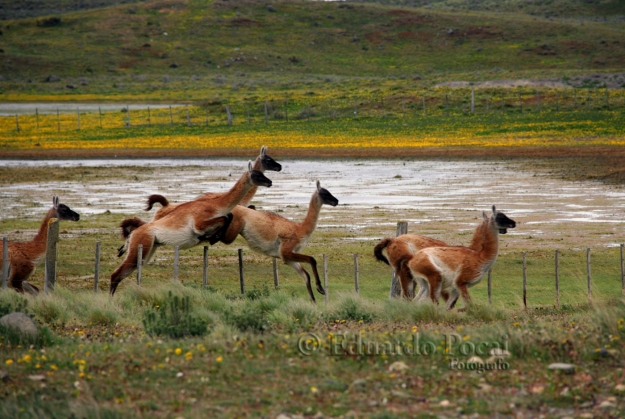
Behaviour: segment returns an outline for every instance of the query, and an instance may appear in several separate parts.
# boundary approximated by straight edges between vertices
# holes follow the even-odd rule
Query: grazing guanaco
[[[404,257],[412,255],[423,248],[432,247],[448,246],[448,244],[442,241],[424,236],[413,234],[404,234],[394,238],[383,238],[374,248],[374,255],[377,260],[385,263],[393,268],[394,274],[399,271],[398,261]],[[411,299],[414,297],[414,283],[410,283],[406,290],[402,289],[403,297]]]
[[[259,211],[239,205],[232,210],[233,219],[220,240],[226,244],[231,244],[239,234],[245,239],[249,247],[254,251],[270,257],[279,257],[286,264],[290,266],[304,279],[310,299],[315,303],[315,298],[313,294],[310,276],[300,263],[309,263],[315,278],[317,291],[324,296],[325,293],[318,274],[317,263],[314,257],[300,253],[304,248],[316,227],[322,205],[338,206],[338,200],[327,189],[320,187],[320,181],[316,181],[316,191],[312,195],[306,217],[301,223],[293,222],[275,213]]]
[[[143,244],[143,263],[149,262],[157,247],[163,245],[177,246],[181,249],[191,248],[203,241],[212,241],[212,237],[222,229],[226,229],[232,219],[231,212],[245,196],[253,186],[259,186],[270,187],[272,183],[264,174],[257,170],[252,169],[251,160],[248,164],[248,169],[228,192],[200,197],[194,200],[179,205],[162,218],[138,226],[131,234],[128,241],[128,253],[125,259],[117,269],[111,274],[110,294],[113,295],[120,282],[134,271],[137,265],[138,245]]]
[[[10,241],[8,244],[9,270],[8,284],[17,291],[22,293],[27,292],[32,294],[36,294],[40,291],[35,285],[31,284],[26,281],[35,271],[37,266],[42,263],[45,258],[47,251],[48,225],[51,219],[55,218],[61,220],[74,221],[78,221],[80,218],[79,214],[70,209],[66,204],[59,203],[59,198],[55,196],[52,200],[53,204],[46,214],[35,237],[30,242],[14,242]],[[2,267],[3,262],[0,257],[0,270]]]
[[[412,281],[418,281],[424,292],[415,298],[419,302],[428,293],[431,300],[438,304],[438,296],[442,296],[446,302],[447,309],[452,309],[455,305],[459,296],[462,295],[466,307],[470,302],[468,288],[477,284],[494,263],[498,254],[499,234],[507,234],[507,229],[516,227],[516,222],[497,210],[493,204],[491,216],[483,212],[483,220],[477,228],[469,246],[428,247],[421,250],[412,255],[405,255],[398,263],[400,267],[399,274],[403,293]]]

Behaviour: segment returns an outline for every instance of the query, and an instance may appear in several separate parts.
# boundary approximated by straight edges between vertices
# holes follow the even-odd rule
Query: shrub
[[[11,290],[2,294],[2,298],[0,300],[0,317],[14,312],[18,312],[27,313],[27,306],[28,302],[26,298],[19,294]]]
[[[267,312],[262,310],[260,307],[255,304],[244,304],[238,311],[233,308],[231,308],[224,313],[224,317],[227,322],[241,331],[263,332],[269,328],[269,324]]]
[[[17,346],[25,346],[27,347],[31,345],[38,348],[45,346],[52,346],[56,341],[54,334],[45,326],[37,328],[39,333],[35,336],[28,334],[22,332],[16,328],[0,325],[0,346],[4,347]]]
[[[208,332],[208,321],[192,314],[191,307],[189,296],[181,297],[173,296],[169,291],[169,297],[165,303],[157,308],[148,309],[143,322],[144,328],[147,334],[151,336],[167,336],[175,339],[190,336],[202,336]]]

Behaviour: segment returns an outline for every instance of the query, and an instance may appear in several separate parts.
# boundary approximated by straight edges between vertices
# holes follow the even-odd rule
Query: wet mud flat
[[[336,231],[336,240],[371,240],[394,235],[397,220],[409,221],[409,232],[431,235],[453,243],[467,244],[475,227],[481,218],[481,211],[489,211],[493,204],[518,222],[518,227],[508,232],[502,247],[509,249],[583,248],[589,246],[613,247],[625,240],[625,192],[623,188],[586,180],[572,181],[560,179],[544,170],[533,171],[529,161],[474,161],[355,159],[285,159],[282,172],[266,172],[273,181],[272,188],[260,188],[253,202],[259,209],[277,212],[290,219],[303,219],[317,179],[340,200],[339,207],[322,209],[318,230]],[[147,196],[156,193],[163,194],[173,203],[192,199],[206,192],[226,192],[247,168],[246,158],[208,158],[203,159],[136,159],[10,160],[0,161],[0,203],[2,210],[0,217],[6,224],[24,217],[35,219],[42,217],[54,194],[86,218],[106,213],[119,214],[119,220],[130,214],[149,219],[152,215],[143,211]]]

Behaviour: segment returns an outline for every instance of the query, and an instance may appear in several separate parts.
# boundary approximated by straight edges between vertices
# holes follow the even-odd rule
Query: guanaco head
[[[253,185],[257,186],[272,187],[272,181],[265,176],[260,170],[254,170],[250,160],[248,163],[248,173]]]
[[[516,222],[508,217],[503,213],[497,210],[494,204],[492,207],[492,215],[490,219],[494,227],[498,229],[500,234],[506,234],[508,228],[516,228]],[[483,216],[485,220],[489,218],[484,211]]]
[[[336,198],[326,189],[321,187],[319,182],[321,181],[317,180],[316,185],[317,189],[317,193],[321,200],[323,204],[334,206],[337,206],[339,202],[337,198]]]
[[[267,146],[262,146],[259,157],[261,166],[261,171],[275,171],[279,172],[282,168],[281,164],[275,161],[272,157],[267,154]]]
[[[78,221],[80,218],[79,214],[70,209],[66,204],[59,203],[59,198],[55,196],[53,199],[53,207],[56,212],[56,218],[60,219],[58,220]]]

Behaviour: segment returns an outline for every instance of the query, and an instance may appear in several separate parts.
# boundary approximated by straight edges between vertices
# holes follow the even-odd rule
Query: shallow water
[[[305,211],[317,179],[340,201],[339,207],[323,209],[320,225],[341,225],[357,231],[376,225],[390,231],[399,219],[407,220],[412,225],[453,221],[457,231],[472,231],[481,211],[489,211],[493,204],[523,225],[522,229],[510,230],[510,234],[554,235],[563,229],[575,235],[575,229],[605,226],[607,231],[606,246],[622,241],[625,224],[625,191],[593,182],[569,182],[522,170],[509,162],[420,161],[380,160],[283,160],[283,171],[265,173],[274,182],[272,188],[260,188],[253,202],[261,209],[283,211],[285,216],[300,217]],[[110,212],[148,216],[142,209],[148,194],[161,193],[173,202],[190,200],[204,192],[218,192],[228,190],[248,165],[246,159],[142,159],[136,160],[98,160],[0,161],[0,166],[25,167],[42,166],[99,168],[107,173],[113,173],[118,168],[156,168],[147,179],[118,181],[104,178],[101,182],[44,182],[3,185],[0,195],[1,218],[40,214],[54,193],[82,215]]]
[[[153,109],[185,106],[174,104],[133,104],[91,103],[53,102],[55,103],[48,102],[32,103],[0,102],[0,116],[27,115],[35,115],[37,111],[40,114],[56,114],[58,110],[59,114],[76,113],[77,109],[82,113],[94,113],[100,110],[104,112],[119,111],[129,108],[131,111],[136,110],[145,110],[149,107]]]

